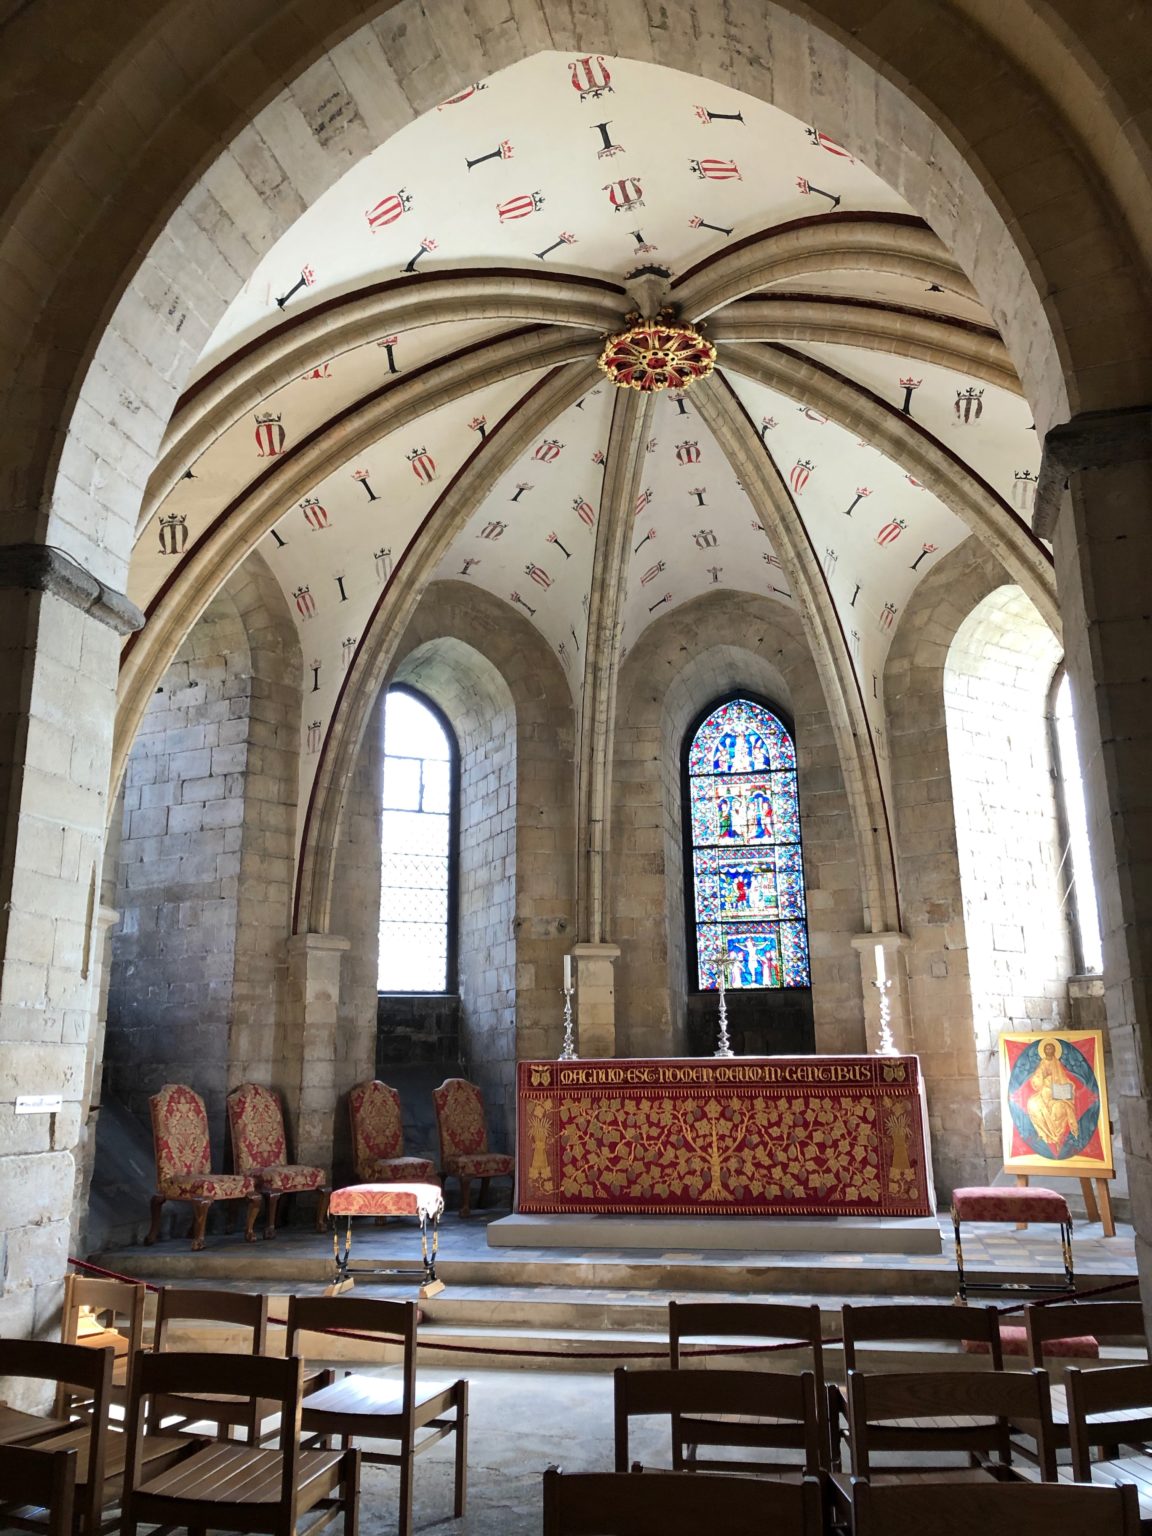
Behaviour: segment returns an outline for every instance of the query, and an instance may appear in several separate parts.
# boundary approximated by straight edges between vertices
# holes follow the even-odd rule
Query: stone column
[[[583,1058],[613,1058],[616,1052],[614,965],[620,954],[619,946],[611,944],[580,943],[573,946],[576,1039],[578,1054]]]
[[[89,1048],[95,1001],[90,965],[104,837],[120,637],[142,624],[139,609],[61,554],[37,545],[9,545],[0,550],[0,836],[0,1252],[4,1257],[0,1305],[0,1335],[25,1336],[52,1328],[65,1268],[76,1185],[77,1152],[86,1108]],[[15,1114],[19,1095],[61,1095],[60,1112]]]
[[[295,1162],[324,1167],[331,1175],[335,1121],[339,1108],[339,1075],[338,1026],[342,955],[352,947],[350,939],[329,933],[301,933],[288,940],[288,978],[286,1008],[277,1055],[281,1088]]]
[[[1105,999],[1112,1058],[1112,1095],[1119,1114],[1126,1155],[1142,1295],[1147,1308],[1152,1304],[1152,775],[1152,406],[1132,410],[1083,414],[1048,433],[1038,498],[1038,531],[1053,531],[1066,651],[1082,765],[1103,942]]]
[[[850,941],[859,954],[867,1046],[869,1053],[875,1053],[880,1047],[880,994],[876,985],[877,971],[875,952],[878,946],[883,949],[885,974],[891,985],[887,992],[890,1008],[890,1028],[897,1051],[901,1054],[913,1054],[915,1050],[905,953],[910,939],[900,931],[857,934]]]
[[[87,966],[94,1006],[88,1044],[81,1112],[80,1143],[78,1152],[72,1226],[80,1251],[88,1247],[84,1237],[95,1150],[95,1141],[100,1110],[109,979],[109,955],[112,928],[120,921],[121,914],[114,908],[102,904],[97,908],[91,932],[90,958]]]

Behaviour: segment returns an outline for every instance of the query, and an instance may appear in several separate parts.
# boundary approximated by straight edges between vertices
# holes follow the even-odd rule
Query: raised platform
[[[487,1225],[488,1246],[506,1248],[602,1250],[658,1250],[665,1253],[726,1252],[745,1254],[873,1254],[938,1255],[942,1253],[941,1229],[936,1216],[878,1219],[865,1217],[788,1218],[624,1216],[514,1213]]]

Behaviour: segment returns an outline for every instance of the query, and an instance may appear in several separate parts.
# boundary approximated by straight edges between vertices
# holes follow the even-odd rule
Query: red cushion
[[[1066,1199],[1057,1192],[1040,1187],[1015,1187],[978,1186],[955,1189],[952,1196],[952,1212],[955,1219],[994,1222],[1053,1222],[1070,1223],[1071,1219]]]
[[[335,1190],[330,1197],[329,1210],[332,1215],[422,1215],[438,1218],[443,1210],[443,1194],[438,1184],[410,1183],[406,1184],[358,1184]]]
[[[1064,1358],[1099,1358],[1099,1344],[1097,1339],[1089,1335],[1042,1341],[1042,1352],[1045,1357]],[[1002,1351],[1005,1356],[1027,1356],[1027,1329],[1019,1326],[1001,1326],[1000,1331]],[[964,1340],[963,1345],[964,1352],[971,1354],[987,1354],[990,1348],[984,1340]]]
[[[255,1170],[254,1176],[258,1181],[261,1189],[271,1193],[305,1192],[320,1188],[324,1182],[324,1172],[321,1168],[304,1165],[281,1165],[265,1167]]]

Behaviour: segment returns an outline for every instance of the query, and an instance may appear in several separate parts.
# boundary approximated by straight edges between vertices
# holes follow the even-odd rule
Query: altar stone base
[[[779,1252],[939,1255],[942,1251],[941,1229],[936,1217],[836,1217],[752,1218],[639,1216],[517,1213],[488,1224],[487,1239],[490,1247],[562,1248],[576,1250],[655,1249],[668,1252],[704,1251]]]

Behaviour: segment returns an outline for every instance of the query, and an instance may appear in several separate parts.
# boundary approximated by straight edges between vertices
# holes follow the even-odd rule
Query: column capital
[[[351,949],[352,941],[348,938],[334,934],[317,932],[304,932],[291,935],[287,941],[289,954],[295,956],[305,954],[329,952],[342,953]]]
[[[1082,412],[1050,429],[1044,438],[1042,459],[1036,491],[1033,531],[1038,537],[1051,539],[1054,531],[1063,494],[1071,475],[1086,470],[1107,468],[1142,460],[1152,460],[1152,405],[1138,405],[1108,410]]]
[[[126,595],[100,581],[64,551],[34,543],[0,545],[0,588],[47,592],[90,616],[119,634],[126,635],[141,629],[145,621],[144,614]]]

